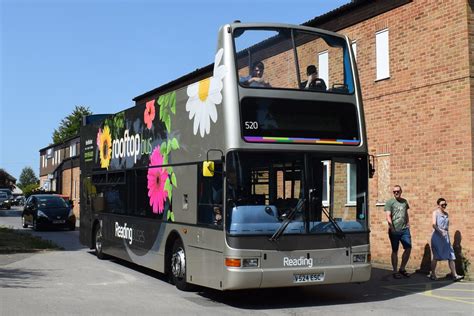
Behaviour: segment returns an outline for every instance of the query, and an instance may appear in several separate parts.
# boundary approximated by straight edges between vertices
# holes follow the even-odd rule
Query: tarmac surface
[[[78,242],[78,231],[48,231],[34,232],[30,229],[23,229],[20,225],[20,210],[0,211],[0,226],[9,226],[51,240],[65,249],[61,251],[45,251],[23,254],[0,254],[0,315],[129,315],[133,314],[150,315],[240,315],[244,313],[254,315],[317,315],[321,314],[342,315],[431,315],[435,314],[464,315],[474,315],[474,281],[453,282],[448,279],[432,281],[422,274],[412,274],[410,278],[394,279],[390,271],[379,267],[373,268],[371,281],[361,284],[345,284],[275,289],[269,289],[223,292],[200,288],[192,292],[182,292],[167,282],[167,278],[163,274],[116,259],[99,261],[93,253]]]

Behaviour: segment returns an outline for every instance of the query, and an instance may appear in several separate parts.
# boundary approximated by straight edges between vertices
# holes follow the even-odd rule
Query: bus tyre
[[[96,225],[94,232],[94,245],[95,253],[98,259],[102,260],[106,258],[106,256],[103,252],[102,245],[103,247],[103,238],[101,226],[99,223],[98,225]]]
[[[192,286],[186,282],[186,256],[183,244],[181,240],[177,238],[173,245],[171,257],[170,267],[171,271],[170,272],[171,283],[175,285],[178,289],[184,291],[188,291],[192,289]]]

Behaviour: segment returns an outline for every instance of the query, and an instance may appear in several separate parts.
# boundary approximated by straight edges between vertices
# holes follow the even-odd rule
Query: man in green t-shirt
[[[409,217],[408,213],[409,205],[407,200],[401,197],[402,189],[400,185],[395,185],[393,189],[394,198],[387,201],[384,208],[389,229],[388,233],[392,248],[391,261],[393,269],[393,277],[399,279],[403,276],[410,277],[405,268],[409,259],[412,247],[411,242],[411,236],[409,226]],[[400,267],[397,273],[398,257],[398,251],[401,242],[404,250]]]

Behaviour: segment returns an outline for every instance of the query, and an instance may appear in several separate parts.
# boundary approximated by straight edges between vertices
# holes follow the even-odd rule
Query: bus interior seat
[[[345,93],[349,93],[349,92],[348,88],[346,84],[336,83],[334,84],[333,84],[332,88],[329,88],[328,91],[333,92]]]

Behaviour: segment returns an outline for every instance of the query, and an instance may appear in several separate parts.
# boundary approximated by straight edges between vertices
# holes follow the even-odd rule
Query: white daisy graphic
[[[216,104],[220,104],[222,101],[222,95],[221,91],[223,87],[222,79],[224,78],[226,71],[225,65],[219,65],[222,59],[224,50],[222,48],[217,51],[214,63],[213,76],[192,84],[187,87],[187,94],[189,98],[186,104],[186,111],[188,111],[190,121],[194,118],[193,131],[196,136],[199,129],[201,137],[204,138],[205,134],[210,134],[210,120],[216,123],[218,117],[217,116]]]

